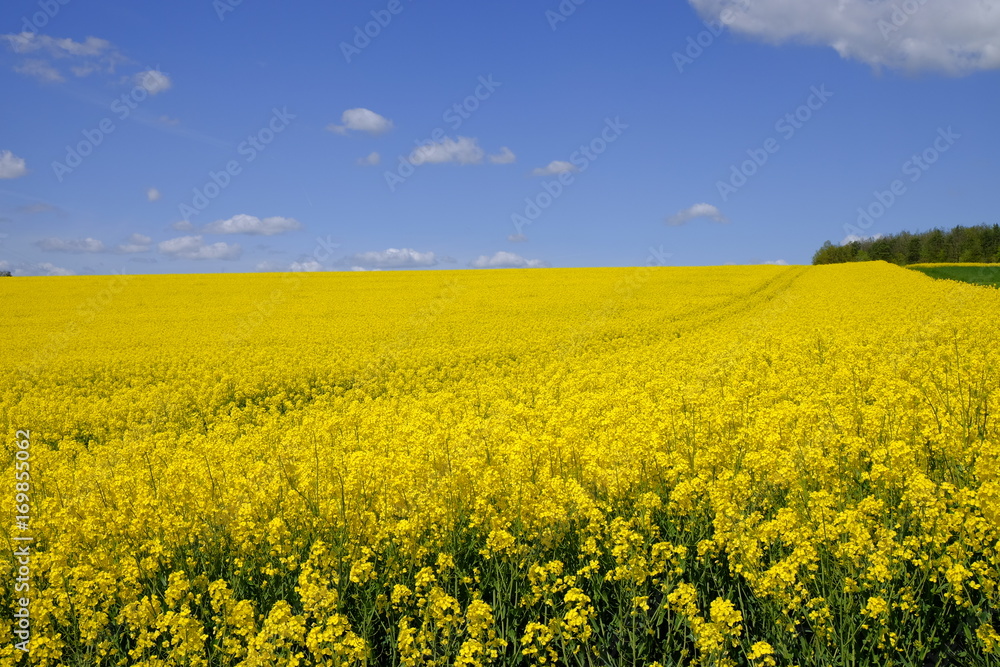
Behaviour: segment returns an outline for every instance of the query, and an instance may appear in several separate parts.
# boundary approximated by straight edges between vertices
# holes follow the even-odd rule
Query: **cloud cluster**
[[[58,38],[31,32],[23,32],[18,34],[10,34],[0,35],[0,40],[5,41],[12,52],[23,58],[14,67],[15,71],[48,83],[64,82],[69,72],[78,77],[84,77],[96,72],[114,73],[117,66],[128,61],[109,41],[91,36],[86,37],[81,43],[69,38]]]
[[[476,164],[482,162],[485,153],[475,138],[459,136],[456,140],[446,136],[442,141],[426,143],[414,150],[410,156],[410,161],[413,165],[436,164],[451,162],[456,162],[460,164]]]
[[[483,269],[506,268],[539,268],[548,266],[548,263],[540,260],[529,260],[517,254],[505,251],[498,251],[493,256],[481,255],[469,264],[472,268]]]
[[[242,255],[242,248],[237,244],[230,244],[223,242],[219,242],[211,244],[206,244],[201,235],[179,237],[161,242],[157,246],[160,252],[171,257],[193,260],[236,260]]]
[[[440,260],[433,252],[420,252],[410,248],[390,248],[384,251],[372,251],[353,255],[347,258],[347,262],[354,268],[370,269],[374,268],[385,269],[391,268],[395,269],[402,268],[423,268],[437,265]]]
[[[278,216],[263,218],[245,214],[238,214],[228,219],[212,222],[205,226],[202,231],[206,233],[223,234],[241,234],[270,236],[301,229],[301,223],[292,218]]]
[[[985,0],[952,0],[948,2],[870,0],[688,0],[705,19],[719,20],[726,11],[726,24],[733,31],[771,43],[795,41],[832,47],[844,58],[860,61],[877,69],[884,67],[914,72],[928,70],[957,75],[1000,67],[1000,6]]]

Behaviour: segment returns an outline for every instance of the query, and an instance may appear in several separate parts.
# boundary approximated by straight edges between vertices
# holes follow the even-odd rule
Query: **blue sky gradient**
[[[844,0],[834,15],[828,2],[693,0],[689,3],[596,2],[429,3],[418,0],[280,5],[230,0],[150,3],[12,0],[0,12],[0,86],[6,93],[0,116],[0,266],[19,275],[554,266],[697,265],[807,262],[825,240],[997,222],[1000,7],[973,0],[950,3],[946,10],[912,0],[903,14],[897,3]],[[874,214],[859,226],[859,208]]]

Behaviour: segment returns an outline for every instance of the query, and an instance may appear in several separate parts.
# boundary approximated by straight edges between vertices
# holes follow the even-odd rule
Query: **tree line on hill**
[[[813,265],[849,262],[882,260],[902,265],[921,263],[1000,263],[1000,225],[983,225],[969,227],[957,226],[947,232],[938,228],[922,233],[902,233],[852,241],[839,246],[827,241],[813,256]]]

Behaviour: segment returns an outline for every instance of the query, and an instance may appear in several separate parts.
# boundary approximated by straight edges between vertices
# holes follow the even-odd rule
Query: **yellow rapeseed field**
[[[809,267],[736,267],[23,278],[0,280],[0,404],[5,554],[0,563],[4,665],[92,666],[347,665],[997,665],[1000,661],[1000,426],[1000,291],[930,278],[883,262]],[[13,614],[28,599],[29,621]],[[27,653],[15,645],[27,625]]]

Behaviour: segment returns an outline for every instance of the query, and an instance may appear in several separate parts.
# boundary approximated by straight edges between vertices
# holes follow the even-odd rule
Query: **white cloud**
[[[237,214],[229,219],[216,221],[208,224],[202,231],[207,233],[224,234],[241,234],[269,236],[300,229],[302,224],[292,218],[278,216],[261,219],[255,216],[243,214]]]
[[[549,266],[548,264],[540,260],[529,260],[524,258],[517,254],[504,251],[498,251],[492,256],[483,255],[469,263],[472,268],[536,268]]]
[[[131,235],[124,244],[117,245],[114,252],[125,254],[146,252],[151,249],[152,240],[150,237],[137,233]]]
[[[378,152],[371,152],[367,157],[361,158],[357,160],[357,164],[361,166],[377,166],[380,162],[380,156]]]
[[[237,244],[230,244],[219,242],[210,245],[204,243],[201,235],[179,237],[158,243],[158,250],[165,255],[186,259],[201,260],[213,259],[230,260],[240,258],[243,249]]]
[[[863,62],[877,69],[883,67],[910,71],[933,70],[958,75],[1000,67],[1000,7],[983,0],[951,0],[947,2],[921,2],[905,3],[884,0],[689,0],[704,18],[715,20],[722,19],[733,31],[774,43],[793,41],[830,46],[843,57]]]
[[[138,73],[134,76],[133,80],[136,85],[146,89],[150,95],[155,95],[170,89],[172,86],[172,81],[168,75],[158,70],[148,70]]]
[[[507,147],[505,146],[501,148],[500,152],[489,156],[489,161],[494,164],[509,164],[516,161],[516,155]]]
[[[421,252],[408,248],[398,249],[390,248],[384,251],[372,251],[353,255],[346,260],[352,265],[352,270],[359,268],[416,268],[434,266],[440,262],[433,252]]]
[[[767,261],[761,262],[762,265],[768,265],[787,266],[787,262],[781,258],[777,260]]]
[[[149,202],[155,202],[161,198],[161,194],[157,188],[151,187],[146,190],[146,195]]]
[[[170,228],[179,231],[194,231],[194,225],[190,221],[181,219],[175,222],[170,225]]]
[[[169,116],[165,115],[161,115],[156,121],[167,126],[175,126],[179,124],[179,119],[173,118]]]
[[[566,161],[554,160],[545,167],[541,168],[537,168],[532,171],[532,175],[537,176],[556,175],[564,173],[568,173],[578,171],[577,167]]]
[[[81,239],[63,239],[51,237],[37,241],[37,246],[46,251],[77,253],[100,253],[105,251],[105,244],[99,240],[89,237]]]
[[[0,179],[12,179],[24,176],[27,172],[25,160],[15,155],[9,150],[0,151]]]
[[[475,138],[459,136],[456,140],[447,137],[440,142],[429,142],[415,149],[410,156],[410,162],[415,165],[454,162],[461,164],[477,164],[481,162],[484,156],[484,151],[478,144]]]
[[[300,262],[296,260],[290,264],[289,269],[294,272],[309,272],[322,271],[324,267],[322,264],[315,260],[304,260]]]
[[[699,203],[681,210],[666,219],[666,224],[673,226],[678,226],[683,225],[691,220],[699,218],[706,218],[713,221],[721,223],[728,223],[729,221],[716,206],[705,203]]]
[[[342,125],[331,124],[327,126],[328,130],[341,134],[347,134],[349,130],[366,132],[372,135],[378,135],[387,132],[393,128],[393,122],[377,113],[365,108],[346,109],[342,114],[341,119]]]
[[[517,233],[519,234],[514,234],[508,235],[507,240],[510,242],[518,243],[527,241],[527,237],[521,233]]]

